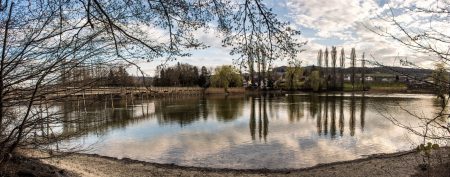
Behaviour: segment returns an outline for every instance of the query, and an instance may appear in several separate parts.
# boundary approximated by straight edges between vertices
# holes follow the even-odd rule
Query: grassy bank
[[[407,92],[408,88],[406,84],[402,83],[367,83],[365,86],[366,90],[370,92]],[[363,88],[362,84],[355,84],[354,89],[351,83],[345,83],[344,86],[344,91],[351,91],[355,90],[356,91],[361,91],[364,89]]]
[[[207,94],[226,94],[225,90],[224,88],[210,87],[206,89],[205,89],[204,93]],[[245,88],[241,87],[231,87],[227,89],[228,93],[231,94],[242,94],[246,92]]]

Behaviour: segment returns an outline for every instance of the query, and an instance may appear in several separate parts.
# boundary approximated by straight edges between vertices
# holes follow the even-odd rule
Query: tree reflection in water
[[[181,126],[185,126],[197,121],[201,118],[202,106],[201,107],[202,102],[201,98],[194,97],[190,97],[181,99],[174,97],[170,97],[166,98],[162,98],[155,102],[155,112],[158,123],[163,124],[171,124],[175,123]]]
[[[84,100],[82,105],[78,104],[81,102],[77,99],[76,101],[69,101],[61,104],[59,108],[63,113],[61,118],[65,120],[66,123],[62,125],[62,134],[73,136],[82,136],[90,133],[98,135],[102,135],[112,129],[125,127],[132,123],[136,122],[137,120],[146,118],[147,116],[143,110],[141,115],[134,115],[136,110],[125,101],[132,101],[123,99],[111,101],[108,97],[102,97],[104,98],[93,100]],[[142,105],[142,110],[148,109],[148,105]]]
[[[267,101],[267,96],[262,95],[258,97],[250,97],[251,102],[250,105],[250,114],[249,123],[250,133],[252,140],[256,140],[256,135],[255,137],[256,131],[256,118],[258,121],[258,135],[260,142],[263,138],[264,142],[266,142],[269,129],[268,130],[269,119],[268,121],[267,105],[268,99]],[[258,106],[255,105],[258,104]],[[256,113],[257,110],[257,115]]]
[[[394,149],[405,149],[409,140],[404,139],[404,130],[393,125],[378,114],[376,105],[381,105],[406,122],[410,120],[407,114],[401,112],[400,106],[412,109],[422,105],[425,109],[425,113],[433,113],[432,97],[401,95],[389,95],[350,93],[317,93],[313,94],[263,95],[239,95],[223,96],[154,98],[150,99],[136,98],[132,104],[131,99],[117,100],[112,105],[109,98],[98,103],[86,101],[86,105],[81,101],[68,102],[61,106],[65,113],[64,118],[68,120],[82,116],[84,121],[64,124],[61,129],[68,134],[75,132],[83,137],[73,139],[74,143],[90,143],[100,141],[94,153],[116,157],[128,156],[140,160],[153,159],[162,163],[179,163],[183,165],[198,165],[209,164],[213,167],[224,168],[231,164],[247,168],[256,159],[266,163],[258,164],[254,167],[262,168],[271,167],[301,167],[305,164],[324,163],[335,160],[347,160],[367,153],[390,152]]]
[[[344,112],[344,95],[342,92],[340,95],[339,110],[340,114],[339,119],[339,125],[340,135],[342,138],[344,131],[344,121],[345,117]]]
[[[317,128],[317,132],[320,136],[322,132],[322,123],[321,125],[322,117],[322,98],[323,97],[319,96],[319,101],[318,103],[319,107],[319,111],[317,115],[318,115],[317,120],[317,125],[316,123]]]
[[[355,97],[354,93],[351,94],[350,107],[350,119],[349,123],[350,135],[353,136],[355,135],[355,108],[356,106],[355,101]]]
[[[329,106],[328,108],[329,104],[329,97],[328,93],[326,93],[325,98],[325,106],[324,115],[325,113],[324,120],[324,126],[323,124],[324,131],[324,135],[327,135],[328,133],[328,115],[329,109],[328,111]]]
[[[132,123],[147,119],[155,119],[160,126],[171,125],[175,124],[183,127],[199,121],[216,121],[225,123],[240,119],[248,118],[248,123],[251,139],[266,142],[269,134],[269,119],[283,119],[282,115],[287,115],[287,119],[290,124],[298,123],[306,124],[305,119],[316,119],[317,134],[320,136],[328,136],[335,139],[337,135],[342,136],[345,134],[346,122],[345,118],[349,116],[348,127],[351,136],[355,136],[355,127],[357,107],[359,107],[361,131],[365,126],[366,99],[365,95],[357,96],[353,94],[347,96],[342,93],[332,94],[324,94],[294,95],[289,95],[284,97],[268,95],[250,96],[239,95],[226,97],[222,96],[190,97],[185,97],[179,98],[173,97],[152,99],[148,100],[143,97],[132,99],[126,99],[116,100],[112,104],[110,99],[104,98],[101,103],[92,101],[87,101],[86,106],[80,106],[79,101],[73,102],[67,102],[61,105],[64,110],[63,119],[70,120],[80,116],[84,121],[68,124],[64,124],[62,127],[64,133],[83,132],[89,132],[101,135],[111,129],[125,127]],[[359,98],[360,105],[355,104]]]
[[[345,104],[346,96],[342,93],[337,94],[326,94],[320,95],[314,94],[308,95],[312,98],[309,99],[310,103],[310,113],[312,118],[316,118],[316,126],[318,135],[322,136],[326,136],[329,134],[331,138],[335,138],[338,132],[337,128],[339,128],[339,135],[343,137],[345,130],[345,122],[346,112],[348,111],[350,119],[348,125],[351,137],[355,135],[355,124],[356,110],[358,106],[356,103],[357,95],[356,97],[354,93],[350,95],[348,108]],[[360,124],[362,131],[365,125],[366,103],[366,98],[363,93],[360,97]]]
[[[336,134],[336,121],[335,123],[336,115],[336,98],[333,94],[331,104],[331,121],[330,130],[331,138],[335,138]]]
[[[320,136],[328,136],[331,138],[335,138],[339,130],[339,135],[343,137],[345,130],[345,121],[346,113],[350,118],[348,124],[348,128],[351,136],[355,136],[356,116],[356,112],[359,111],[361,131],[363,130],[365,125],[366,103],[366,98],[365,94],[357,96],[353,93],[347,96],[342,93],[331,94],[327,93],[321,94],[312,93],[307,95],[289,95],[286,100],[288,104],[287,108],[288,118],[291,123],[297,121],[303,117],[304,111],[308,111],[311,118],[316,119],[317,134]],[[303,105],[308,102],[309,106],[308,110],[304,110]],[[348,107],[345,103],[349,103]],[[360,106],[356,103],[360,103]]]
[[[234,120],[241,116],[243,112],[243,110],[245,99],[242,95],[233,95],[229,96],[211,96],[207,98],[208,102],[213,106],[216,114],[215,117],[217,120],[225,122],[229,122]]]
[[[361,130],[364,131],[365,122],[365,118],[366,104],[366,100],[364,92],[361,97],[361,103],[360,118]]]

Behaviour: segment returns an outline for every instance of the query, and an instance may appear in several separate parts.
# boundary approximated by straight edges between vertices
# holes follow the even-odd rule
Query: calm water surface
[[[107,100],[83,104],[75,103],[67,103],[62,106],[66,113],[63,118],[68,119],[84,115],[85,123],[63,125],[63,132],[88,131],[69,143],[92,147],[89,153],[121,158],[128,158],[151,162],[204,167],[245,169],[264,168],[273,169],[309,167],[317,164],[356,159],[375,153],[387,153],[411,149],[418,138],[408,134],[405,130],[394,125],[381,114],[395,115],[401,121],[416,125],[416,120],[400,108],[407,109],[425,115],[434,115],[438,108],[437,103],[432,95],[395,94],[383,95],[375,94],[357,95],[339,94],[310,94],[258,96],[221,96],[143,99],[139,98],[115,101],[114,106]]]

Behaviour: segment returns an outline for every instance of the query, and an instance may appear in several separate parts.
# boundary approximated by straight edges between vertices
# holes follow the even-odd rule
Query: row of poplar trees
[[[326,47],[325,51],[319,50],[317,58],[318,66],[321,78],[325,80],[323,88],[327,90],[344,90],[344,78],[346,74],[345,63],[346,58],[344,48],[341,49],[339,58],[340,66],[338,66],[337,55],[337,49],[333,45],[330,52]],[[359,89],[366,89],[365,82],[365,64],[364,53],[362,54],[360,76],[361,86],[354,85],[357,84],[356,69],[356,55],[355,48],[352,48],[350,55],[351,64],[350,68],[350,81],[352,86],[352,90]]]

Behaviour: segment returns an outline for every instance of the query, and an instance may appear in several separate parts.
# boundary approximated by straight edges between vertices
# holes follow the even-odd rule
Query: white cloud
[[[371,1],[337,0],[318,0],[314,1],[302,0],[287,0],[290,14],[294,22],[302,26],[317,30],[317,36],[325,38],[338,37],[345,40],[351,38],[351,34],[347,32],[353,29],[356,22],[360,21],[372,16],[378,8],[377,2]]]
[[[410,61],[422,67],[426,67],[431,68],[438,57],[428,54],[415,52],[404,45],[398,42],[388,38],[380,36],[369,30],[367,26],[376,26],[395,35],[397,37],[403,37],[401,31],[389,22],[382,19],[391,17],[391,9],[394,14],[397,21],[403,26],[409,30],[420,31],[426,31],[432,29],[445,33],[450,26],[448,23],[448,16],[439,16],[422,13],[412,12],[409,10],[418,7],[428,9],[432,9],[437,7],[436,1],[421,1],[417,0],[397,1],[392,1],[386,4],[380,6],[376,1],[331,0],[306,1],[308,0],[287,0],[287,5],[289,12],[289,16],[296,25],[304,29],[312,29],[316,32],[311,36],[308,51],[303,54],[309,59],[305,63],[314,65],[317,51],[331,45],[335,45],[339,48],[344,47],[348,56],[351,47],[356,47],[358,58],[364,52],[378,61],[387,65],[400,65],[398,58],[406,58]],[[448,44],[443,44],[436,41],[432,41],[436,48],[442,51],[448,50]],[[432,22],[429,18],[433,18]]]
[[[380,17],[389,17],[392,9],[396,17],[396,20],[409,29],[420,30],[427,30],[431,27],[435,30],[443,32],[450,36],[448,29],[450,28],[448,21],[448,16],[433,16],[434,22],[430,23],[430,14],[422,13],[411,13],[408,9],[418,7],[429,9],[437,7],[436,1],[408,0],[392,0],[385,4],[381,4],[375,0],[284,0],[280,1],[269,1],[269,7],[273,7],[275,12],[282,13],[278,15],[291,21],[291,25],[304,32],[301,37],[301,41],[310,41],[304,48],[306,51],[300,54],[297,58],[303,61],[303,65],[312,65],[317,63],[316,58],[318,49],[330,48],[333,45],[337,46],[339,51],[343,46],[348,57],[351,47],[356,47],[358,58],[364,51],[367,57],[373,56],[374,59],[387,65],[400,65],[398,58],[405,58],[423,67],[431,68],[438,57],[432,55],[420,53],[416,53],[398,42],[378,35],[367,29],[367,26],[377,26],[396,35],[401,36],[400,31],[389,22],[384,21]],[[189,63],[198,66],[202,66],[213,67],[224,64],[232,64],[233,58],[238,57],[229,55],[230,50],[222,47],[221,42],[221,36],[217,36],[218,33],[212,29],[196,31],[195,35],[199,40],[210,46],[210,48],[194,51],[190,51],[193,55],[189,57],[180,58],[174,62],[168,62],[172,64],[179,62]],[[142,65],[147,74],[153,75],[157,65],[163,64],[163,59],[159,59]],[[437,47],[442,50],[448,49],[449,46],[437,43]],[[287,61],[277,61],[273,64],[276,66],[286,65]],[[345,66],[350,66],[348,61]]]

